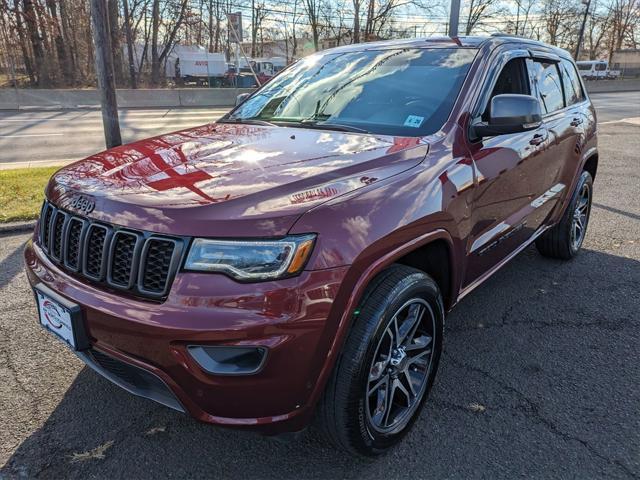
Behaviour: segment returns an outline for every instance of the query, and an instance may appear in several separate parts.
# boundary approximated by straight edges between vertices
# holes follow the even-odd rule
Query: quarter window
[[[533,83],[537,85],[538,92],[544,113],[551,113],[564,108],[564,103],[562,85],[557,63],[544,60],[535,60],[531,62],[532,70]]]
[[[562,66],[562,75],[566,98],[567,105],[569,105],[581,102],[584,98],[582,87],[578,74],[574,66],[570,61],[562,60],[561,64]]]

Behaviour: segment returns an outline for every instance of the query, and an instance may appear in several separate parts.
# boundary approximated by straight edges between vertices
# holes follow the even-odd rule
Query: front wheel
[[[416,420],[434,380],[442,349],[444,312],[441,294],[435,281],[421,271],[405,266],[398,265],[390,268],[373,281],[353,319],[353,325],[318,410],[320,426],[327,436],[337,447],[355,454],[370,456],[382,453],[400,441]]]
[[[589,172],[583,171],[578,181],[569,205],[559,223],[550,229],[535,241],[538,250],[543,256],[568,260],[574,257],[579,252],[585,237],[591,209],[593,189],[593,180]]]

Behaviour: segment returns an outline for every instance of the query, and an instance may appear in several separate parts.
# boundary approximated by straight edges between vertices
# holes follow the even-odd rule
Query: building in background
[[[640,49],[622,49],[615,51],[612,57],[612,62],[613,68],[620,71],[622,77],[636,77],[640,76]]]

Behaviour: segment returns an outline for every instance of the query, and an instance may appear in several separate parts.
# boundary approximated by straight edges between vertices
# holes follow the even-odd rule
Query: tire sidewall
[[[352,413],[357,417],[357,432],[352,432],[355,436],[354,443],[361,446],[361,450],[368,455],[381,453],[400,441],[411,428],[418,416],[433,384],[438,366],[442,349],[444,310],[439,290],[433,281],[424,274],[417,272],[400,281],[388,295],[386,300],[375,308],[369,308],[365,305],[361,312],[361,321],[366,314],[367,333],[366,338],[366,345],[359,351],[362,355],[353,359],[358,365],[352,380],[352,388],[349,396],[353,401],[353,405],[357,411]],[[384,433],[373,430],[370,425],[367,414],[364,393],[368,386],[369,367],[381,338],[393,314],[408,300],[417,297],[426,300],[433,312],[435,328],[434,329],[433,352],[424,393],[406,426],[398,432]]]

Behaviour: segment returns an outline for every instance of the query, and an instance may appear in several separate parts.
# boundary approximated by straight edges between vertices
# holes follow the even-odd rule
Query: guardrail
[[[254,91],[251,89],[216,88],[193,88],[189,89],[117,89],[117,100],[119,108],[162,107],[225,107],[234,106],[237,94]],[[98,91],[93,89],[0,89],[0,110],[45,109],[63,109],[100,108],[100,101]]]
[[[632,79],[601,80],[587,81],[585,83],[588,93],[594,93],[619,92],[632,91],[640,91],[640,78],[636,78]]]

